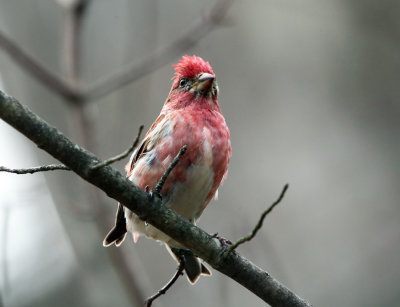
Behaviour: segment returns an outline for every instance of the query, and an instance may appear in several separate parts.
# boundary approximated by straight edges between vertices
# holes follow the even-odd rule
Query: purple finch
[[[196,56],[184,56],[180,62],[174,65],[175,73],[171,90],[159,116],[150,128],[140,146],[133,154],[126,167],[128,179],[146,192],[153,189],[181,148],[187,144],[187,151],[168,177],[160,193],[163,204],[172,209],[193,223],[195,223],[211,200],[217,195],[217,190],[226,175],[231,155],[230,133],[220,109],[218,102],[219,89],[212,69],[209,63]],[[183,248],[180,244],[161,231],[138,218],[133,212],[119,204],[115,225],[104,240],[104,247],[115,243],[118,247],[124,239],[127,231],[132,233],[133,241],[136,242],[141,234],[165,243],[172,256],[177,259],[171,248]],[[201,274],[210,275],[209,271],[195,255],[185,254],[185,271],[190,282],[195,283]]]

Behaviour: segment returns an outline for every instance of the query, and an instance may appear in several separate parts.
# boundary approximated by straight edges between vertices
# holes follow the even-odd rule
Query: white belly
[[[201,165],[192,165],[188,170],[185,183],[176,183],[169,196],[164,196],[163,203],[193,223],[199,218],[202,212],[202,209],[213,185],[213,179],[214,175],[212,167],[208,163]],[[132,212],[129,209],[125,208],[125,215],[127,219],[127,223],[128,231],[132,231],[134,241],[136,242],[140,234],[144,234],[146,236],[179,248],[179,245],[164,233],[152,226],[143,222]]]

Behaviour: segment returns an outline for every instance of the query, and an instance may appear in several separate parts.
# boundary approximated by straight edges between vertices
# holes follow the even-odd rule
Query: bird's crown
[[[200,73],[205,73],[214,74],[210,64],[202,59],[202,58],[195,55],[191,56],[186,55],[182,57],[181,61],[172,66],[175,68],[175,74],[173,79],[178,80],[182,78],[193,78]]]

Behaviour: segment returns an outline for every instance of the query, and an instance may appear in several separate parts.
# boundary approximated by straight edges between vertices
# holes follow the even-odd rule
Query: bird
[[[167,178],[160,192],[161,202],[194,224],[195,224],[211,200],[218,197],[218,189],[226,177],[232,153],[230,135],[229,130],[218,103],[219,89],[216,77],[210,64],[200,57],[184,55],[178,63],[173,65],[175,73],[172,79],[172,87],[159,115],[146,134],[141,143],[133,153],[126,167],[127,177],[137,186],[148,193],[152,191],[170,164],[183,146],[187,145],[187,150]],[[136,243],[141,235],[148,237],[165,244],[168,250],[175,260],[179,263],[179,258],[176,250],[184,247],[161,231],[140,219],[137,215],[119,203],[116,216],[115,225],[106,236],[103,242],[103,246],[120,245],[128,232],[132,232],[132,240]],[[185,253],[184,258],[184,268],[188,281],[193,285],[201,275],[211,275],[210,270],[195,255]]]

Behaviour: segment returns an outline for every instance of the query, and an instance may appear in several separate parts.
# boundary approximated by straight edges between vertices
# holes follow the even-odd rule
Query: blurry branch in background
[[[214,268],[238,282],[266,302],[273,306],[312,306],[267,273],[234,251],[223,255],[221,251],[221,244],[211,236],[176,213],[162,204],[160,198],[149,198],[147,194],[109,165],[92,171],[92,166],[97,164],[101,161],[94,155],[73,143],[55,128],[49,125],[13,98],[0,91],[0,118],[1,118],[55,158],[69,167],[82,178],[96,186],[108,195],[121,203],[147,222],[156,227],[206,261]]]
[[[65,82],[65,81],[54,74],[35,59],[26,53],[14,42],[5,36],[5,35],[0,29],[0,46],[20,67],[24,69],[32,75],[35,79],[39,81],[50,90],[67,99],[73,99],[79,101],[82,96],[79,89],[73,88]]]
[[[156,70],[166,64],[185,51],[197,44],[199,40],[220,25],[228,9],[234,0],[218,0],[215,4],[206,14],[202,15],[198,21],[187,27],[188,30],[180,37],[142,61],[138,64],[128,64],[126,68],[99,81],[88,87],[84,94],[88,100],[92,100],[100,98],[138,79]]]
[[[13,60],[50,90],[67,100],[77,104],[84,104],[89,101],[98,99],[152,72],[166,64],[174,58],[195,45],[203,37],[220,25],[227,12],[234,0],[219,0],[211,7],[207,13],[203,14],[197,22],[193,23],[183,35],[139,63],[128,64],[127,67],[100,80],[86,87],[78,84],[69,78],[77,71],[79,61],[77,44],[72,43],[79,35],[79,30],[85,10],[87,7],[88,0],[74,1],[66,1],[59,0],[60,3],[68,3],[68,5],[64,5],[72,14],[68,14],[64,38],[64,47],[68,45],[73,48],[67,48],[65,52],[69,55],[64,60],[64,65],[69,67],[66,73],[70,75],[65,80],[56,75],[46,68],[34,58],[22,50],[19,46],[0,31],[0,46]]]
[[[241,238],[230,246],[229,246],[225,252],[227,254],[231,252],[237,248],[239,246],[244,243],[253,239],[257,233],[260,228],[262,227],[265,217],[272,211],[274,207],[280,203],[284,196],[289,186],[288,184],[285,184],[281,193],[277,200],[266,210],[262,213],[258,222],[254,228],[251,233]]]

